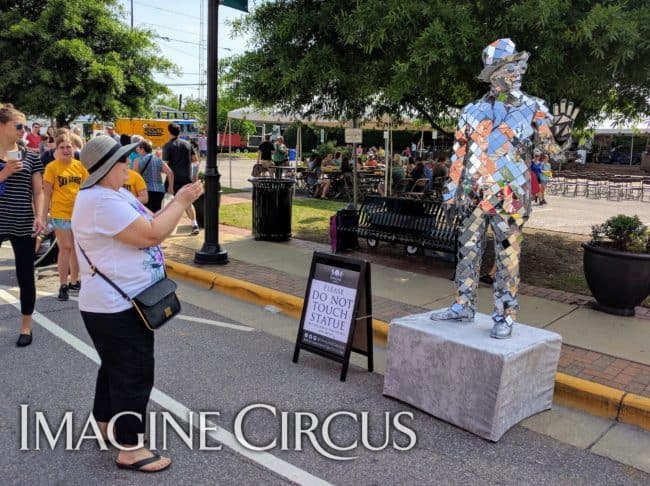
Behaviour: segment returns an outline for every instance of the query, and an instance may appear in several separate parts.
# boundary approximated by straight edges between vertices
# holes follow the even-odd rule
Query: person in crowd
[[[78,137],[83,141],[84,137],[82,128],[78,125],[77,125],[72,128],[71,135],[74,135]]]
[[[180,138],[181,127],[175,123],[168,124],[169,141],[163,146],[163,159],[174,173],[173,181],[169,181],[168,187],[172,187],[173,195],[182,187],[193,182],[192,167],[192,149],[190,143]],[[191,205],[186,208],[186,215],[192,222],[192,228],[191,235],[199,235],[199,228],[194,207]]]
[[[80,290],[79,266],[74,249],[74,239],[71,229],[71,220],[74,204],[81,185],[90,176],[79,160],[74,158],[74,147],[72,143],[70,134],[65,133],[57,136],[55,152],[55,159],[47,165],[43,178],[43,186],[45,197],[45,208],[49,210],[50,218],[56,235],[58,248],[57,265],[60,285],[57,300],[64,301],[69,301],[69,292],[76,292]]]
[[[70,135],[70,139],[76,152],[80,152],[84,145],[84,141],[82,137],[71,131]]]
[[[94,398],[93,413],[103,435],[114,437],[121,447],[116,460],[117,467],[146,472],[156,472],[168,468],[172,461],[144,447],[142,437],[146,426],[147,406],[154,381],[154,333],[146,328],[135,308],[90,267],[88,260],[117,286],[130,296],[136,295],[165,276],[164,258],[159,244],[172,233],[185,211],[203,193],[202,184],[198,182],[179,187],[172,202],[154,216],[131,194],[122,187],[128,176],[128,154],[137,144],[122,146],[110,137],[101,134],[88,142],[82,151],[81,159],[90,175],[83,184],[76,201],[72,218],[72,228],[78,243],[76,249],[80,263],[82,286],[79,296],[79,307],[83,321],[100,359]],[[107,430],[109,421],[120,413],[112,431]]]
[[[336,151],[334,156],[332,160],[332,161],[337,168],[340,168],[342,163],[342,155],[340,151]]]
[[[337,168],[335,163],[334,162],[334,156],[331,154],[327,154],[323,160],[323,162],[320,166],[324,169],[329,169],[333,170]]]
[[[391,186],[393,189],[398,186],[401,182],[406,176],[406,171],[401,159],[400,155],[395,153],[393,163],[391,169]]]
[[[0,215],[0,242],[9,240],[14,253],[16,273],[19,289],[22,320],[17,346],[21,347],[28,346],[32,341],[32,318],[36,297],[34,270],[35,235],[41,233],[45,228],[44,201],[42,176],[43,168],[37,154],[23,149],[18,142],[22,139],[26,125],[25,115],[9,104],[2,104],[0,108]]]
[[[129,154],[129,168],[132,170],[136,161],[139,157],[138,151],[134,151]],[[128,141],[126,141],[126,144],[136,143],[137,144],[143,140],[142,136],[135,134],[130,137],[128,137]],[[122,136],[120,136],[120,142],[122,145],[126,145],[122,140]]]
[[[56,135],[57,135],[57,132],[53,126],[48,126],[46,130],[47,140],[45,147],[46,150],[50,150],[54,148]]]
[[[284,142],[283,136],[278,136],[274,145],[274,150],[272,156],[272,160],[275,166],[281,166],[285,165],[288,160],[288,149]]]
[[[205,132],[201,131],[198,138],[199,154],[200,158],[204,161],[207,157],[207,137]]]
[[[307,184],[313,197],[317,198],[320,197],[322,186],[322,159],[320,156],[316,156],[312,161],[309,167],[310,172],[307,177]]]
[[[418,160],[418,161],[413,168],[410,173],[410,177],[413,181],[417,181],[419,179],[424,178],[426,177],[425,170],[425,166],[422,160]]]
[[[369,157],[367,161],[366,159],[365,166],[368,167],[378,167],[378,163],[376,158],[373,156],[374,157]]]
[[[345,178],[349,180],[352,176],[352,167],[347,156],[342,158],[340,170],[341,170],[340,174],[336,174],[334,178],[330,178],[323,181],[321,193],[321,198],[327,198],[329,191],[333,188],[335,192],[340,193],[346,182]]]
[[[434,179],[439,178],[444,178],[448,177],[449,173],[449,169],[448,158],[445,156],[439,156],[436,163],[434,166],[432,175]]]
[[[542,169],[542,164],[541,157],[542,153],[540,149],[535,149],[533,153],[533,157],[531,161],[530,168],[531,190],[531,194],[535,202],[537,202],[541,205],[540,189],[539,178],[539,174]]]
[[[25,137],[26,145],[27,149],[33,152],[40,154],[41,136],[40,131],[41,127],[40,124],[36,122],[32,124],[31,131],[27,133]]]
[[[41,154],[45,151],[47,150],[47,145],[49,137],[46,133],[42,133],[41,136],[41,140],[39,146],[39,151],[38,149],[39,154]]]
[[[162,174],[165,173],[168,183],[168,192],[171,194],[174,183],[174,174],[170,167],[164,162],[153,154],[153,148],[150,140],[143,140],[137,144],[136,150],[139,156],[135,161],[133,170],[141,175],[146,184],[148,197],[146,207],[154,213],[160,211],[165,192],[165,187],[162,180]]]
[[[541,160],[541,169],[538,175],[539,187],[540,205],[544,205],[548,204],[545,198],[545,193],[547,185],[552,174],[551,169],[550,159],[548,154],[543,154]]]
[[[145,206],[148,202],[148,194],[146,182],[143,178],[139,173],[132,169],[128,169],[128,174],[127,179],[123,186],[123,187],[130,192]]]
[[[334,161],[334,156],[330,153],[325,156],[322,162],[322,168],[325,169],[336,169],[337,167],[336,163]]]
[[[411,173],[415,167],[415,159],[411,156],[409,157],[408,158],[407,163],[405,168],[405,172],[407,177],[412,177]]]
[[[121,140],[120,135],[117,134],[115,130],[115,126],[114,124],[109,122],[104,125],[104,128],[105,134],[113,139],[118,142]]]
[[[270,142],[270,135],[266,134],[263,142],[258,146],[257,159],[257,164],[262,166],[270,175],[274,175],[274,164],[272,159],[274,152],[274,144]]]
[[[52,147],[45,150],[41,153],[41,162],[44,168],[57,157],[55,155],[55,142]],[[70,133],[67,128],[64,127],[56,129],[54,137],[58,137],[60,135],[69,135]],[[79,160],[80,153],[79,150],[75,149],[73,157],[78,160]]]

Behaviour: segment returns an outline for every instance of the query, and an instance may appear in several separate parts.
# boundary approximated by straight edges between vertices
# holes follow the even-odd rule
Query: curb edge
[[[650,398],[634,394],[562,373],[557,371],[553,399],[558,404],[583,411],[593,415],[636,426],[650,431]],[[206,288],[259,305],[275,304],[283,313],[300,320],[304,299],[242,280],[201,269],[189,265],[166,259],[166,267],[169,275]],[[387,322],[373,318],[372,327],[374,340],[383,346],[387,345],[389,326]]]

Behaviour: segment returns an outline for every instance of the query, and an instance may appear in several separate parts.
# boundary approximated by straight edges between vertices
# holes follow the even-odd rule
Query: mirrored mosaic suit
[[[445,190],[444,201],[461,213],[462,221],[459,239],[460,245],[455,279],[458,292],[455,304],[447,310],[433,313],[431,319],[471,321],[476,310],[480,265],[485,246],[487,227],[491,227],[495,237],[495,255],[497,268],[494,285],[494,301],[492,338],[510,337],[518,306],[519,267],[523,225],[530,213],[531,200],[530,189],[529,154],[534,145],[552,153],[559,153],[551,131],[552,117],[543,100],[524,94],[519,90],[521,77],[527,66],[528,53],[516,51],[514,43],[509,39],[499,39],[488,46],[483,53],[484,68],[480,78],[492,84],[492,90],[482,98],[465,106],[462,111],[456,132],[451,162],[450,179]]]

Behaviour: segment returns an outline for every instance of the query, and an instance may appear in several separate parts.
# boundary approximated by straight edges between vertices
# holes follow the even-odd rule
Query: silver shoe
[[[513,323],[506,320],[500,320],[495,322],[491,330],[490,335],[492,338],[499,339],[506,339],[510,338],[512,333]]]
[[[442,321],[451,320],[461,322],[472,322],[474,319],[474,312],[469,308],[460,304],[456,303],[447,309],[439,311],[435,311],[431,313],[430,318],[432,320],[438,320]]]

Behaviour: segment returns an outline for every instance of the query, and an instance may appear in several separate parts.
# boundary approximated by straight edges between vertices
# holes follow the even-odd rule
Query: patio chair
[[[641,192],[640,201],[645,202],[650,202],[650,177],[644,177],[641,181]]]
[[[420,178],[414,182],[410,191],[406,195],[410,197],[418,197],[418,198],[423,196],[430,182],[428,178]]]
[[[393,196],[400,197],[404,195],[409,191],[414,183],[413,179],[407,178],[403,178],[405,179],[400,180],[398,184],[396,184],[393,190]]]
[[[576,193],[577,181],[577,175],[573,173],[566,173],[564,177],[564,183],[562,191],[562,195],[568,197],[575,197]]]

